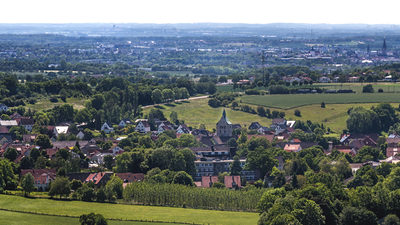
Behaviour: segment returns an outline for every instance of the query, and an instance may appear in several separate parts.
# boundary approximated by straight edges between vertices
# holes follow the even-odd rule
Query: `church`
[[[233,136],[233,130],[239,128],[240,130],[241,126],[238,124],[232,124],[227,118],[225,109],[224,108],[221,118],[216,125],[217,135],[218,137],[223,138],[229,138]]]

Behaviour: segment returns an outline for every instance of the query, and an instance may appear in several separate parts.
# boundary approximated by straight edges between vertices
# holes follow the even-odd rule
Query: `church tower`
[[[384,40],[382,48],[382,55],[386,56],[387,54],[387,49],[386,38],[384,38]]]
[[[221,119],[220,119],[216,125],[217,131],[217,136],[222,137],[232,137],[233,129],[232,123],[227,118],[225,109],[224,108],[222,115]]]

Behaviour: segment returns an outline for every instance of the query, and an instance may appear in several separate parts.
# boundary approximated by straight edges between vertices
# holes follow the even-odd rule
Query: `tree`
[[[69,179],[65,177],[57,177],[51,184],[49,192],[49,195],[52,197],[58,195],[60,196],[60,198],[63,196],[67,197],[70,193],[71,192]]]
[[[113,160],[113,156],[111,155],[106,155],[104,158],[104,165],[107,169],[111,170],[112,168]]]
[[[179,124],[178,115],[175,111],[172,111],[170,115],[170,119],[172,123],[177,124]]]
[[[9,161],[4,159],[0,159],[0,193],[1,193],[5,190],[12,190],[16,188],[18,184],[17,180],[17,176],[14,173],[13,163]]]
[[[384,223],[383,221],[382,225],[400,225],[400,220],[397,216],[393,214],[391,214],[387,215],[384,219]]]
[[[31,192],[35,190],[34,182],[34,178],[32,174],[30,173],[28,173],[24,175],[21,181],[21,187],[23,188],[25,196],[30,194]]]
[[[300,110],[295,110],[294,113],[295,116],[300,117],[301,117],[301,113]]]
[[[162,102],[162,96],[163,98],[161,91],[158,89],[154,89],[152,92],[151,99],[152,97],[153,102],[157,104]]]
[[[363,86],[363,88],[362,92],[365,93],[373,93],[374,91],[373,86],[370,84]]]
[[[239,158],[238,156],[234,156],[234,160],[231,166],[231,175],[240,175],[242,170],[242,169]]]
[[[123,198],[122,197],[123,191],[123,181],[117,176],[115,175],[111,177],[111,178],[107,183],[105,187],[107,191],[110,191],[107,193],[112,193],[119,199]]]
[[[259,116],[264,117],[266,116],[266,112],[264,107],[260,106],[257,107],[257,112]]]
[[[173,179],[173,183],[176,184],[180,184],[190,186],[194,186],[194,183],[192,177],[190,175],[183,171],[180,171],[176,173]]]
[[[261,177],[263,177],[267,174],[269,174],[276,163],[276,161],[273,156],[271,152],[266,149],[263,149],[261,146],[253,151],[250,151],[247,158],[246,167],[251,170],[259,170],[260,172]]]
[[[79,221],[81,224],[82,225],[106,225],[108,224],[106,219],[100,214],[97,214],[91,213],[89,214],[84,214],[80,216]]]
[[[380,131],[381,127],[380,121],[378,116],[375,112],[361,107],[358,107],[351,110],[349,117],[346,122],[347,123],[347,127],[351,133],[371,133]]]
[[[75,191],[79,189],[81,186],[82,188],[82,182],[79,180],[73,179],[71,182],[71,190]]]
[[[174,92],[170,89],[163,89],[162,92],[162,99],[165,101],[163,102],[168,102],[174,100]]]
[[[4,154],[4,157],[11,161],[13,161],[17,158],[18,154],[17,150],[15,148],[11,148],[11,147],[7,149]]]
[[[102,108],[105,101],[104,96],[101,94],[96,94],[98,95],[94,95],[92,100],[91,101],[91,106],[97,110],[101,109]]]
[[[374,213],[368,210],[361,208],[349,207],[345,207],[347,208],[344,208],[340,216],[340,221],[342,225],[377,225],[377,218]]]
[[[35,144],[39,146],[41,149],[45,149],[53,147],[52,146],[52,145],[48,136],[48,135],[43,134],[39,134],[36,138],[35,140]]]
[[[324,102],[321,103],[321,108],[325,108],[326,106]]]

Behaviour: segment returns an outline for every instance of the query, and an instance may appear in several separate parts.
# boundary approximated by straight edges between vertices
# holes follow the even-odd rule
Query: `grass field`
[[[45,199],[32,199],[15,196],[5,195],[0,195],[0,208],[5,209],[22,211],[27,212],[33,212],[57,215],[61,215],[78,216],[92,212],[101,214],[108,219],[115,218],[113,219],[153,221],[177,222],[181,222],[201,224],[218,224],[235,225],[256,224],[258,220],[258,214],[256,213],[207,210],[190,209],[166,207],[146,206],[129,205],[72,201],[61,201]],[[113,221],[117,223],[109,223],[112,224],[125,224],[146,225],[151,223],[142,223],[134,222],[129,223]],[[12,214],[0,210],[0,215],[12,219]],[[45,220],[44,216],[37,216],[36,221]],[[22,214],[27,218],[34,215]],[[50,224],[59,224],[57,223],[47,223]],[[60,217],[61,220],[66,219]]]
[[[79,218],[63,217],[58,216],[42,215],[38,215],[27,213],[13,212],[0,210],[0,225],[11,225],[80,225]],[[166,225],[166,223],[140,222],[126,221],[120,221],[108,220],[108,225]]]
[[[362,103],[379,103],[383,102],[392,103],[396,103],[400,102],[400,93],[365,93],[363,94],[298,94],[276,95],[259,95],[255,96],[251,95],[245,95],[239,98],[244,103],[282,109],[288,109],[308,105],[317,104],[321,104],[321,102],[325,102],[327,104],[339,104]]]
[[[314,122],[323,123],[333,131],[337,133],[341,133],[343,129],[346,129],[346,121],[348,117],[347,110],[352,107],[360,106],[368,109],[378,104],[378,103],[341,104],[330,104],[326,103],[326,108],[321,108],[319,104],[308,105],[289,109],[280,109],[277,111],[284,111],[288,120],[304,120],[302,121],[310,120]],[[204,123],[208,129],[212,130],[215,126],[216,122],[220,119],[223,108],[212,108],[207,103],[208,99],[203,99],[199,100],[193,100],[189,103],[184,103],[165,106],[161,109],[167,118],[171,111],[177,111],[179,119],[183,120],[191,126],[198,127],[200,123]],[[263,125],[271,125],[271,120],[264,117],[260,117],[257,115],[226,109],[228,117],[232,123],[239,123],[247,126],[254,121],[258,121]],[[294,110],[300,110],[301,114],[301,118],[294,115]],[[393,107],[397,108],[399,104],[393,103]],[[147,108],[144,113],[147,113],[151,108]],[[250,105],[254,108],[258,107],[255,105]],[[270,110],[278,110],[275,108],[270,108]]]
[[[26,109],[30,108],[32,110],[38,111],[50,109],[57,105],[69,104],[73,105],[74,109],[80,109],[84,108],[85,101],[88,99],[84,98],[67,98],[67,102],[64,102],[59,99],[59,101],[55,103],[52,102],[47,98],[44,99],[39,99],[37,103],[33,104],[30,104],[26,105]]]
[[[164,105],[160,107],[167,119],[169,119],[170,112],[174,111],[178,113],[178,118],[185,121],[188,125],[197,128],[201,124],[205,124],[207,129],[211,130],[216,127],[216,124],[222,115],[223,108],[213,108],[208,105],[208,98],[204,99],[194,100],[188,101]],[[228,108],[226,110],[229,120],[233,123],[237,123],[248,126],[251,122],[255,121],[259,121],[262,125],[266,125],[270,124],[270,120],[264,117],[239,111],[235,111]],[[144,114],[147,114],[151,108],[147,108],[144,110]]]

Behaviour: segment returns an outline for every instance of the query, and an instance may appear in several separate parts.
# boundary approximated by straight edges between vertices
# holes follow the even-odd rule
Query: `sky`
[[[226,23],[253,23],[257,24],[276,23],[319,23],[342,24],[353,23],[376,24],[400,24],[399,8],[400,0],[243,0],[239,1],[233,0],[107,0],[3,0],[0,9],[0,23],[199,23],[203,22]]]

